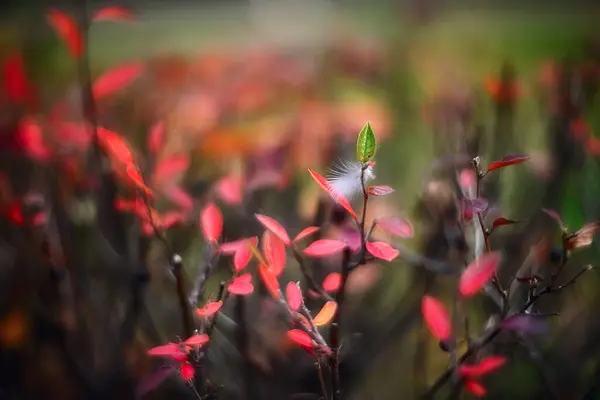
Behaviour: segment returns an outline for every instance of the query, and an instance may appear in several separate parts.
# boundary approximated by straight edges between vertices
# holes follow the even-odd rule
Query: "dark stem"
[[[171,259],[173,275],[175,276],[176,282],[176,288],[179,305],[181,312],[182,324],[186,337],[191,337],[194,333],[194,327],[190,307],[185,290],[185,284],[183,274],[183,268],[181,256],[177,254],[173,254]]]

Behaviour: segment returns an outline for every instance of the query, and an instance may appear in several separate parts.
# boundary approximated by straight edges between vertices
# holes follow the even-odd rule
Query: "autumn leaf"
[[[492,231],[498,227],[507,225],[516,224],[520,222],[521,221],[516,221],[504,218],[505,217],[501,217],[497,218],[493,221],[491,231],[492,229]]]
[[[269,267],[275,276],[279,276],[284,270],[286,263],[286,250],[285,245],[281,239],[270,230],[266,230],[263,234],[261,245],[262,245],[262,251]]]
[[[184,344],[188,346],[196,349],[202,347],[209,342],[209,336],[206,334],[197,334],[190,337],[184,341]]]
[[[160,160],[156,166],[152,177],[152,181],[154,185],[158,186],[171,183],[177,179],[180,175],[184,174],[189,167],[190,163],[189,155],[185,154],[180,154],[171,156],[165,159]]]
[[[320,327],[326,325],[331,322],[337,310],[337,303],[334,301],[327,301],[317,315],[313,318],[313,322],[315,326]]]
[[[73,58],[77,59],[83,54],[83,41],[79,27],[76,21],[69,15],[57,9],[51,9],[46,14],[46,19],[57,35],[64,43]]]
[[[252,237],[254,238],[247,239],[242,243],[240,244],[235,252],[233,262],[235,271],[238,272],[242,271],[248,264],[252,258],[253,254],[250,245],[255,247],[258,243],[258,237]]]
[[[179,369],[179,373],[183,380],[187,381],[191,381],[194,378],[195,374],[195,369],[193,365],[188,362],[185,362],[180,365]]]
[[[97,132],[99,143],[100,145],[112,160],[122,165],[134,164],[133,154],[125,140],[117,133],[102,127],[98,127]]]
[[[461,276],[459,284],[459,290],[463,297],[471,297],[482,289],[490,280],[494,275],[499,264],[500,264],[502,257],[500,252],[491,252],[489,253],[485,253],[466,267]]]
[[[201,318],[207,318],[212,316],[216,314],[221,308],[223,304],[223,303],[220,299],[219,301],[206,303],[202,308],[197,308],[195,311],[195,315]]]
[[[377,242],[367,242],[366,245],[368,252],[377,258],[390,262],[394,260],[394,259],[400,255],[400,251],[394,248],[388,244],[384,242],[379,241]]]
[[[130,84],[141,75],[145,67],[143,63],[133,62],[113,68],[98,77],[94,83],[92,89],[94,96],[98,100],[111,95],[121,90]]]
[[[486,389],[478,382],[473,380],[466,380],[463,385],[464,388],[468,391],[474,396],[479,398],[484,397],[487,393]]]
[[[279,283],[275,275],[268,266],[262,263],[259,263],[259,267],[258,269],[259,275],[265,287],[269,293],[275,300],[279,300],[281,297],[280,292],[280,288]]]
[[[412,225],[408,219],[399,217],[385,217],[377,219],[376,223],[376,227],[381,230],[392,235],[402,238],[412,238],[414,235],[414,230]]]
[[[341,274],[337,272],[333,272],[333,273],[328,274],[323,281],[322,285],[323,289],[327,292],[337,292],[341,286],[342,276]]]
[[[286,287],[286,297],[288,305],[292,311],[297,311],[301,306],[303,301],[303,297],[298,284],[290,281]]]
[[[350,204],[346,198],[342,196],[338,193],[331,193],[330,187],[325,178],[313,170],[309,168],[308,170],[310,174],[313,179],[335,202],[341,206],[357,221],[357,217]]]
[[[324,239],[318,240],[312,243],[304,249],[303,253],[311,257],[326,257],[340,253],[346,246],[345,243],[337,240]]]
[[[395,191],[392,187],[385,185],[377,185],[373,186],[370,186],[367,191],[369,195],[376,196],[384,196],[392,193]]]
[[[148,139],[147,143],[148,151],[153,153],[157,153],[164,142],[165,136],[165,125],[163,121],[158,121],[151,126],[148,133]]]
[[[133,14],[129,10],[124,7],[120,6],[108,6],[102,8],[92,16],[92,22],[112,22],[131,21],[133,18]]]
[[[211,242],[216,243],[220,237],[222,232],[223,224],[223,218],[221,212],[217,206],[213,203],[209,203],[202,211],[200,221],[201,228],[205,239]]]
[[[293,242],[297,242],[313,234],[319,230],[320,228],[315,226],[311,226],[302,230],[293,240]]]
[[[459,369],[460,375],[469,379],[480,378],[484,376],[497,370],[506,364],[507,360],[504,356],[493,355],[491,356],[487,356],[480,360],[477,364],[469,365],[461,365]]]
[[[289,245],[292,243],[285,228],[274,219],[270,217],[263,215],[259,214],[255,214],[255,216],[264,227],[274,233],[284,244]]]
[[[444,304],[437,299],[429,295],[425,295],[422,300],[421,305],[421,311],[425,322],[429,330],[434,337],[440,341],[445,342],[450,338],[451,332],[451,323],[448,312]]]
[[[32,92],[33,88],[26,76],[24,63],[20,52],[16,51],[7,56],[3,61],[2,66],[2,76],[3,86],[9,100],[19,105],[32,100]]]
[[[500,160],[492,163],[488,166],[487,173],[500,168],[521,163],[526,162],[530,157],[526,155],[520,155],[508,155],[504,157]]]
[[[152,348],[148,350],[147,354],[152,356],[173,357],[179,358],[186,355],[181,345],[174,343],[168,343],[168,344],[157,346]]]

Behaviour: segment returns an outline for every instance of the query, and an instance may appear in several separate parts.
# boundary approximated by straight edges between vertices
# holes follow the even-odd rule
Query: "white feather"
[[[362,193],[363,189],[363,184],[361,181],[361,173],[363,178],[365,186],[366,187],[368,182],[375,178],[373,167],[370,165],[362,172],[363,164],[359,162],[353,162],[341,159],[334,164],[327,177],[328,186],[332,196],[336,197],[338,195],[343,197],[349,200]]]

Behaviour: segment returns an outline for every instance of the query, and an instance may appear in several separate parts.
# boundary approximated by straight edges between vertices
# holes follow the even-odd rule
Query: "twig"
[[[343,251],[342,270],[342,275],[340,288],[336,294],[337,311],[334,318],[330,331],[330,345],[333,352],[331,359],[332,381],[332,396],[334,400],[341,400],[341,394],[339,370],[340,358],[339,354],[340,348],[340,336],[341,314],[341,310],[345,300],[345,290],[350,270],[350,264],[351,250],[347,248]]]
[[[317,293],[324,299],[327,301],[333,301],[334,299],[318,284],[313,275],[312,272],[306,264],[300,252],[296,246],[293,243],[291,247],[293,255],[295,259],[299,265],[302,273],[306,280],[310,289],[314,290]]]

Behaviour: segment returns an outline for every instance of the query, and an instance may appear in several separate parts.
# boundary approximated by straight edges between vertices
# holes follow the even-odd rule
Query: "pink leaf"
[[[489,204],[487,200],[483,198],[477,198],[475,199],[465,199],[465,206],[466,208],[470,208],[474,213],[481,213],[487,210]]]
[[[357,217],[350,204],[346,198],[342,196],[338,193],[331,193],[330,186],[325,178],[313,170],[309,168],[308,170],[311,176],[316,183],[327,193],[331,196],[333,200],[341,206],[357,221]]]
[[[202,347],[208,343],[209,341],[209,336],[206,334],[197,334],[192,336],[185,340],[184,344],[193,348],[198,348]]]
[[[476,184],[476,176],[475,172],[471,169],[465,169],[460,172],[458,180],[460,185],[462,189],[468,189],[472,187]]]
[[[504,167],[521,163],[527,161],[530,157],[526,155],[508,155],[501,159],[490,164],[487,170],[488,173],[493,170]]]
[[[414,230],[412,225],[409,220],[399,217],[383,217],[385,218],[378,219],[376,227],[383,231],[398,237],[403,238],[412,238],[414,235]]]
[[[256,247],[258,244],[258,237],[254,237],[244,241],[244,242],[240,244],[236,251],[234,255],[234,267],[236,272],[242,271],[249,263],[253,256],[250,246]]]
[[[83,42],[79,27],[74,19],[67,14],[59,10],[51,9],[46,14],[46,19],[57,35],[64,43],[73,58],[78,59],[81,55],[83,51]]]
[[[148,136],[148,141],[147,146],[149,151],[153,153],[157,153],[162,145],[164,141],[165,131],[165,126],[164,122],[160,121],[152,125],[149,131]]]
[[[125,8],[121,6],[108,6],[101,9],[93,15],[92,20],[93,22],[114,21],[130,21],[134,18],[131,12]]]
[[[322,285],[323,289],[327,292],[337,292],[341,286],[342,276],[341,274],[337,272],[333,272],[333,273],[328,274],[323,281]]]
[[[311,337],[305,332],[301,330],[297,329],[293,329],[287,332],[287,337],[297,344],[304,348],[312,348],[313,346]]]
[[[376,185],[368,188],[368,193],[369,195],[378,196],[382,196],[390,194],[394,192],[395,191],[392,187],[385,185]]]
[[[269,267],[275,276],[279,276],[284,270],[286,263],[286,250],[285,245],[281,239],[270,230],[266,230],[263,235],[262,240],[262,250]]]
[[[484,397],[487,393],[486,389],[478,382],[473,380],[466,380],[463,385],[466,390],[470,392],[473,396],[478,397]]]
[[[302,294],[298,285],[298,284],[290,281],[286,287],[286,298],[289,306],[293,311],[297,311],[301,307],[303,300]]]
[[[159,186],[166,183],[171,183],[187,170],[190,164],[189,156],[185,154],[181,154],[179,155],[175,155],[160,161],[155,167],[152,180],[154,185]]]
[[[254,287],[251,281],[252,277],[250,273],[246,273],[235,278],[232,283],[228,285],[228,290],[231,294],[244,296],[250,294],[254,291]]]
[[[311,226],[302,230],[293,240],[293,242],[297,242],[311,235],[319,230],[320,228],[315,226]]]
[[[192,364],[185,362],[180,365],[180,367],[179,372],[182,378],[186,381],[190,381],[194,378],[195,374],[195,370]]]
[[[285,229],[281,224],[274,219],[270,217],[264,215],[258,214],[254,214],[259,221],[264,227],[272,232],[278,237],[282,240],[285,245],[290,245],[291,241]]]
[[[147,354],[152,356],[173,357],[179,357],[185,354],[181,345],[174,343],[168,343],[168,344],[157,346],[148,350]]]
[[[502,257],[500,252],[492,252],[484,254],[467,266],[467,268],[462,273],[459,284],[459,291],[464,297],[468,297],[472,296],[481,290],[490,280],[494,275],[499,264],[500,264]]]
[[[130,84],[141,75],[144,70],[145,66],[139,62],[134,62],[119,66],[108,71],[96,79],[93,85],[93,94],[96,99],[100,99],[119,91]]]
[[[215,185],[214,189],[217,196],[224,202],[229,205],[236,206],[242,203],[243,194],[242,181],[240,177],[234,176],[226,176],[218,181]]]
[[[346,243],[336,240],[324,239],[322,240],[318,240],[312,243],[304,249],[304,254],[313,257],[326,257],[340,253],[346,246]]]
[[[197,308],[195,311],[196,316],[200,317],[201,318],[207,318],[212,316],[216,314],[221,308],[223,304],[223,303],[220,299],[219,301],[206,303],[202,308]]]
[[[173,185],[175,186],[170,186],[162,190],[162,192],[167,199],[175,205],[179,207],[185,211],[191,211],[193,208],[193,200],[189,193],[184,190],[179,186]]]
[[[433,336],[437,339],[443,342],[449,339],[451,332],[451,324],[448,312],[445,306],[437,299],[426,294],[422,299],[421,308],[422,315],[427,326]]]
[[[223,226],[223,218],[221,212],[217,206],[210,202],[203,210],[201,214],[200,222],[203,234],[206,240],[216,243],[221,235]]]
[[[390,262],[394,260],[400,253],[400,251],[394,248],[388,244],[384,242],[379,241],[377,242],[367,242],[366,247],[370,254],[371,254],[377,258]]]
[[[494,356],[488,356],[484,358],[478,363],[474,365],[462,365],[459,369],[459,373],[464,377],[472,379],[480,378],[484,376],[497,370],[506,364],[507,360],[505,356],[492,355]]]
[[[234,241],[230,242],[222,243],[219,249],[219,252],[224,255],[231,255],[235,254],[238,249],[241,245],[245,244],[247,239],[241,239]]]

